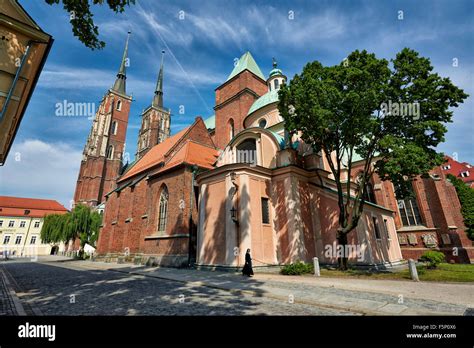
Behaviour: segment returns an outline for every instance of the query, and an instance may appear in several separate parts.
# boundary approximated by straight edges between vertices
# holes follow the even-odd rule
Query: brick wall
[[[216,103],[215,112],[216,118],[215,141],[218,148],[223,149],[230,140],[229,120],[232,119],[234,123],[234,134],[237,134],[244,129],[243,125],[243,121],[246,116],[251,106],[257,99],[268,91],[265,81],[262,80],[250,72],[246,70],[216,89]]]

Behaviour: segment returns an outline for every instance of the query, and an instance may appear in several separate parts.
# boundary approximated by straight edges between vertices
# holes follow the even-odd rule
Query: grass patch
[[[417,266],[418,273],[420,281],[461,282],[474,282],[474,264],[456,264],[440,263],[436,269],[429,269],[422,265]],[[344,272],[339,270],[321,268],[321,276],[326,277],[348,278],[371,279],[394,280],[410,280],[411,278],[408,269],[391,272],[371,271],[356,269],[350,269]]]

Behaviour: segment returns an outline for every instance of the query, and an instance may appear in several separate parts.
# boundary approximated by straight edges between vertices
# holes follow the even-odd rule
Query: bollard
[[[413,259],[409,259],[408,262],[409,269],[412,280],[417,281],[419,281],[419,279],[415,262]]]
[[[317,257],[315,257],[313,258],[314,270],[314,276],[320,277],[318,276],[320,276],[320,272],[319,261]]]

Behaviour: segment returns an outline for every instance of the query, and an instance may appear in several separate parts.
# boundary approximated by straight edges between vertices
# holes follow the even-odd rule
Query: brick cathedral
[[[227,78],[215,91],[215,115],[207,118],[196,117],[194,123],[174,135],[170,135],[171,111],[164,107],[162,58],[155,90],[150,96],[151,103],[142,113],[135,160],[124,165],[122,155],[126,138],[131,99],[126,90],[128,38],[115,83],[106,93],[98,109],[85,146],[75,193],[75,202],[105,208],[97,249],[98,254],[110,259],[125,255],[154,265],[223,268],[241,268],[246,248],[251,248],[256,267],[270,267],[297,261],[310,262],[315,255],[325,264],[337,263],[337,256],[324,253],[327,245],[335,245],[337,200],[334,181],[321,153],[315,153],[295,135],[288,143],[284,128],[284,121],[277,109],[279,88],[287,79],[274,60],[272,70],[265,77],[249,51],[243,54]],[[349,256],[350,261],[365,266],[380,268],[396,267],[409,258],[417,258],[427,250],[441,250],[451,262],[474,262],[474,245],[467,237],[456,192],[441,168],[434,168],[429,177],[416,179],[413,183],[414,197],[409,199],[397,199],[392,184],[375,177],[369,185],[368,201],[358,227],[349,234],[349,244],[358,246],[360,253]],[[362,166],[364,162],[356,160],[352,167]]]

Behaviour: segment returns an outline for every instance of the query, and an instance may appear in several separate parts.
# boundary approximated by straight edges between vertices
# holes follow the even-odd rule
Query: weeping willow
[[[79,237],[81,244],[81,250],[83,250],[85,245],[88,244],[94,247],[98,239],[99,231],[102,220],[102,216],[96,211],[85,205],[78,204],[72,211],[65,214],[52,214],[45,216],[40,236],[43,243],[54,243],[74,241]]]

